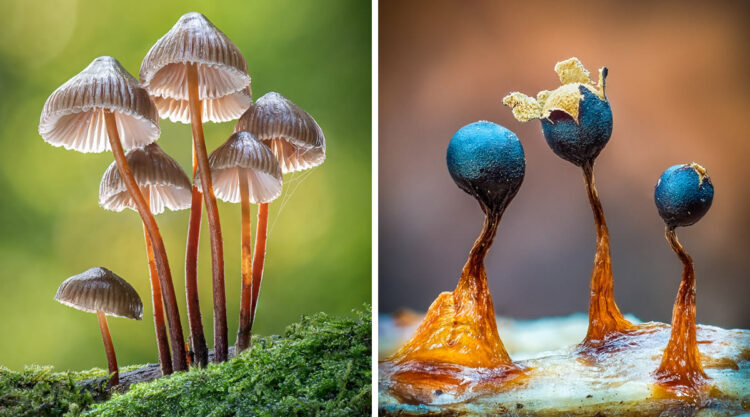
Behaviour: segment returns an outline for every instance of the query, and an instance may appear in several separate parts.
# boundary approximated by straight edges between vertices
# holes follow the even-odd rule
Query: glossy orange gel
[[[709,379],[703,370],[697,344],[695,319],[696,315],[696,283],[692,258],[684,249],[677,238],[674,228],[667,228],[666,238],[672,248],[683,263],[683,270],[682,279],[674,306],[670,339],[665,350],[659,367],[654,374],[658,384],[662,388],[669,394],[679,397],[697,397],[701,389]]]
[[[468,260],[463,269],[457,288],[452,292],[441,293],[431,306],[415,334],[390,360],[393,365],[392,382],[392,392],[406,402],[432,403],[444,395],[459,397],[468,391],[492,387],[497,390],[507,381],[514,379],[522,374],[522,370],[513,364],[498,334],[493,304],[488,285],[484,262],[484,258],[495,235],[500,218],[502,213],[486,217],[481,234],[472,247]]]
[[[594,216],[597,238],[596,250],[590,286],[589,325],[586,337],[581,345],[583,349],[601,347],[608,338],[633,330],[634,326],[622,315],[614,300],[614,279],[612,273],[609,243],[609,234],[601,203],[595,185],[593,173],[593,162],[583,164],[584,179],[589,200]]]

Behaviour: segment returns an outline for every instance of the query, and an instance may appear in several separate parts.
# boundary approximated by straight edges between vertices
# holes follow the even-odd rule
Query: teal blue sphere
[[[502,211],[517,193],[525,176],[525,157],[523,148],[516,134],[504,127],[488,121],[479,121],[462,127],[453,136],[448,146],[446,158],[450,174],[456,184],[463,190],[477,199],[485,210]]]

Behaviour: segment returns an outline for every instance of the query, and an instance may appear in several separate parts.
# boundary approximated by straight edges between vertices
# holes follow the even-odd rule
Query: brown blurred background
[[[440,291],[453,291],[469,249],[481,226],[482,214],[476,202],[453,184],[445,164],[445,151],[452,134],[463,125],[485,118],[516,131],[526,151],[527,169],[523,187],[506,212],[495,243],[486,262],[497,313],[524,319],[586,311],[595,240],[592,216],[585,193],[580,169],[554,155],[544,140],[538,120],[520,124],[500,101],[508,91],[521,91],[534,97],[538,91],[560,86],[553,68],[557,61],[576,55],[596,78],[598,68],[606,65],[610,71],[607,87],[614,115],[614,131],[610,142],[597,160],[595,175],[610,230],[616,299],[621,309],[644,320],[669,321],[682,267],[665,242],[662,222],[653,204],[653,187],[662,171],[673,164],[697,161],[708,169],[716,190],[712,209],[697,225],[677,230],[682,241],[695,260],[698,286],[698,322],[720,326],[750,328],[750,165],[748,53],[748,2],[587,2],[573,7],[558,1],[417,1],[381,0],[379,38],[379,211],[379,303],[382,314],[404,307],[424,312]]]

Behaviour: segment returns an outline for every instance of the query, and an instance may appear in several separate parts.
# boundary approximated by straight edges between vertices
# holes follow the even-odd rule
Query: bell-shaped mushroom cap
[[[140,79],[151,95],[180,101],[188,99],[187,64],[196,64],[199,77],[199,96],[201,100],[221,98],[243,90],[251,84],[246,62],[236,45],[204,16],[200,13],[193,12],[183,15],[167,34],[160,38],[147,54],[142,63],[140,70]],[[160,105],[162,117],[170,117],[169,108],[180,107],[180,103],[173,103],[169,100],[160,100]],[[228,108],[237,106],[238,97],[228,99],[229,103],[212,103],[214,107]]]
[[[209,155],[209,162],[211,169],[213,187],[216,197],[224,201],[235,203],[240,202],[240,191],[239,184],[240,176],[246,176],[249,187],[249,197],[251,203],[267,203],[278,197],[281,193],[283,181],[282,171],[277,159],[269,147],[256,139],[251,133],[242,131],[232,134],[228,140]],[[200,190],[201,184],[199,172],[196,172],[196,185]]]
[[[141,299],[134,288],[123,279],[108,269],[101,267],[94,267],[82,273],[66,279],[59,287],[55,297],[58,302],[83,311],[94,313],[100,311],[107,315],[128,318],[138,320],[142,319],[143,306]]]
[[[191,206],[191,182],[179,164],[161,149],[157,144],[153,143],[143,148],[133,149],[126,154],[126,158],[138,185],[148,191],[151,211],[155,214],[163,213],[165,207],[171,210],[181,210]],[[126,186],[115,163],[112,163],[105,172],[101,181],[99,193],[99,205],[106,209],[119,212],[126,208],[137,210],[135,203]]]
[[[245,112],[252,102],[251,90],[249,86],[248,87],[235,93],[218,98],[202,100],[202,121],[223,122],[234,120],[238,118]],[[191,121],[189,110],[189,101],[186,99],[177,99],[159,96],[152,96],[161,118],[167,118],[171,121],[189,124]]]
[[[256,101],[242,116],[236,124],[235,131],[248,131],[267,144],[278,158],[284,173],[304,170],[321,164],[325,158],[325,140],[323,132],[313,117],[294,103],[277,92],[269,92]]]
[[[126,150],[144,146],[157,140],[160,134],[158,123],[158,112],[147,91],[141,87],[137,80],[125,70],[117,60],[111,57],[104,56],[95,59],[88,67],[65,83],[52,93],[43,107],[38,130],[45,141],[57,147],[61,146],[81,152],[103,152],[110,149],[104,115],[105,110],[114,113],[122,146]]]

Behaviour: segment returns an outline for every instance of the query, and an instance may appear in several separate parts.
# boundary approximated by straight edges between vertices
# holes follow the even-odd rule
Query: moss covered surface
[[[126,393],[113,395],[109,401],[96,404],[92,393],[81,388],[78,382],[92,377],[103,376],[104,370],[53,373],[51,368],[31,367],[19,373],[0,368],[0,415],[21,416],[43,415],[142,416],[242,416],[247,415],[270,416],[306,416],[311,415],[344,416],[369,415],[371,400],[371,312],[368,308],[352,317],[332,317],[322,313],[305,317],[298,323],[289,326],[283,336],[253,337],[253,348],[225,363],[209,365],[205,370],[195,369],[151,382],[136,384]]]

